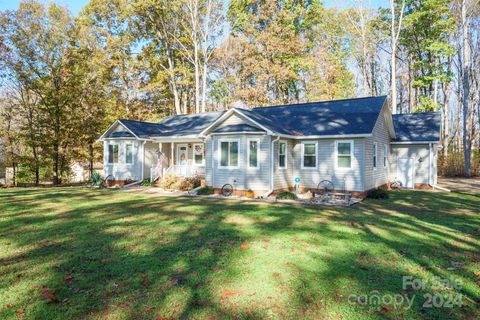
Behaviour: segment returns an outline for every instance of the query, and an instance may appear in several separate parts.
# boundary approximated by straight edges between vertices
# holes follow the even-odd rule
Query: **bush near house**
[[[389,197],[389,195],[387,191],[379,188],[380,189],[373,189],[368,191],[367,194],[367,198],[374,199],[388,199]]]
[[[159,180],[158,186],[168,190],[177,190],[186,191],[191,190],[200,186],[201,182],[201,178],[196,176],[194,177],[189,177],[185,178],[183,177],[179,177],[175,175],[168,175]]]
[[[204,187],[202,188],[201,188],[197,191],[197,195],[210,195],[214,194],[214,190],[212,188]]]
[[[297,199],[297,195],[295,193],[289,192],[280,192],[277,196],[276,198],[279,200],[295,200]]]

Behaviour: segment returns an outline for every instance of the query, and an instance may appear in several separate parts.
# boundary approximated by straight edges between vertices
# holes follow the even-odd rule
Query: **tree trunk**
[[[463,138],[464,160],[464,173],[466,177],[470,177],[470,154],[471,142],[468,128],[469,120],[469,95],[470,91],[469,84],[469,54],[468,39],[467,16],[466,0],[463,0],[462,3],[461,13],[462,17],[462,29],[463,51],[462,85],[463,91],[463,108],[462,112],[463,128]]]
[[[93,174],[94,162],[94,152],[93,143],[91,142],[90,141],[88,146],[89,158],[89,178],[91,178]]]
[[[59,146],[58,142],[55,142],[53,146],[53,181],[52,181],[54,186],[59,185],[60,180],[59,179]]]
[[[448,83],[444,85],[444,100],[443,113],[444,123],[442,137],[443,135],[443,151],[442,149],[445,159],[448,155],[448,149],[450,137],[450,122],[449,109],[450,91],[450,87]]]

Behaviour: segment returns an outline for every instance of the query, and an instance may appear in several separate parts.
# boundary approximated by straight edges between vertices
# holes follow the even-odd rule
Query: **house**
[[[440,131],[441,118],[439,113],[434,112],[392,115],[387,105],[387,97],[382,96],[247,109],[233,108],[227,111],[171,116],[158,123],[151,123],[128,120],[118,120],[99,138],[104,144],[104,172],[111,179],[140,181],[147,178],[157,178],[171,173],[181,176],[199,175],[204,177],[207,185],[218,189],[229,182],[238,191],[252,190],[259,195],[295,187],[295,181],[299,181],[300,189],[315,189],[321,180],[331,180],[335,189],[361,193],[397,179],[407,188],[432,187],[437,183],[437,153]]]

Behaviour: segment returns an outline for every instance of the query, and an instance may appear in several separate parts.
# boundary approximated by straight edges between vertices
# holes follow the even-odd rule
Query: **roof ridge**
[[[160,123],[156,123],[147,121],[136,120],[126,119],[119,119],[117,120],[121,122],[123,121],[127,121],[140,123],[144,123],[149,124],[157,125]]]
[[[262,106],[254,107],[248,110],[252,111],[255,109],[277,108],[284,107],[289,107],[293,106],[306,105],[324,103],[329,103],[347,101],[360,100],[365,99],[380,98],[387,97],[386,95],[382,95],[380,96],[369,96],[365,97],[349,98],[341,99],[329,100],[325,100],[306,102],[299,103],[280,105],[266,106]]]

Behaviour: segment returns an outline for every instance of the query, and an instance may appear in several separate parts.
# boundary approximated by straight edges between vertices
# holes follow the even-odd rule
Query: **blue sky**
[[[55,1],[41,0],[44,2],[55,2],[59,4],[67,6],[72,13],[75,14],[79,12],[90,0],[53,0]],[[327,7],[335,7],[344,8],[352,5],[356,1],[352,0],[323,0]],[[10,9],[14,9],[18,8],[19,0],[0,0],[0,10]],[[383,7],[387,7],[389,4],[389,0],[364,0],[363,2],[368,5],[375,8],[382,6]]]

